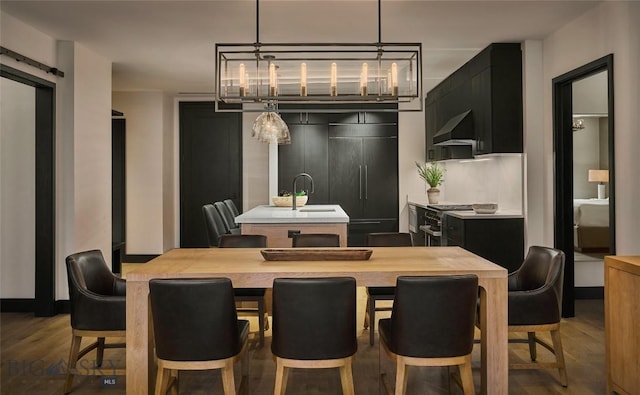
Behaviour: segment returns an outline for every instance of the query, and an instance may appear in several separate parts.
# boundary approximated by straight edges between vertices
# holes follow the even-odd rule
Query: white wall
[[[543,190],[528,190],[528,200],[541,199],[545,201],[542,229],[546,244],[553,245],[553,174],[552,79],[558,76],[610,53],[614,54],[615,138],[616,230],[616,252],[620,255],[640,254],[640,206],[636,203],[640,192],[639,163],[637,159],[640,136],[636,128],[640,121],[640,75],[637,71],[640,63],[640,46],[636,43],[640,33],[640,2],[620,2],[604,2],[544,39],[544,155],[528,155],[528,160],[539,164],[542,171],[538,175],[547,187]]]
[[[126,253],[132,255],[161,254],[166,251],[165,240],[166,236],[163,229],[163,218],[166,211],[172,214],[171,209],[164,206],[163,200],[168,196],[173,196],[173,186],[165,190],[163,181],[166,176],[172,185],[172,176],[164,173],[165,167],[163,156],[165,152],[164,143],[171,136],[165,136],[165,98],[162,92],[113,92],[112,103],[114,109],[123,113],[126,120],[126,237]],[[173,127],[173,121],[166,126],[170,131]],[[171,151],[171,146],[165,149]],[[168,109],[172,109],[171,102]]]
[[[523,167],[521,154],[501,154],[499,155],[483,155],[473,160],[450,160],[442,162],[446,170],[443,184],[441,188],[441,200],[454,203],[497,203],[499,210],[523,212]]]
[[[61,70],[65,73],[65,78],[59,78],[4,56],[0,58],[2,63],[30,74],[56,83],[56,165],[55,246],[56,250],[55,265],[56,299],[68,299],[68,291],[64,259],[69,254],[86,249],[101,249],[109,264],[111,260],[111,97],[111,62],[77,43],[56,40],[0,11],[1,32],[0,37],[2,46]]]
[[[67,255],[81,251],[95,249],[101,250],[107,263],[111,263],[112,228],[111,220],[111,62],[79,44],[68,41],[58,41],[58,68],[64,71],[65,77],[57,80],[56,175],[56,229],[57,233],[56,299],[68,299],[68,288],[64,260]]]
[[[0,78],[0,142],[0,298],[35,298],[35,118],[35,88],[6,78]]]
[[[0,10],[0,41],[2,46],[43,63],[55,67],[57,64],[57,44],[55,38],[46,35],[8,14]],[[6,56],[1,56],[0,60],[3,64],[46,80],[55,82],[59,79],[53,75],[32,67],[22,62],[18,62]]]
[[[426,196],[426,187],[424,182],[418,175],[415,162],[424,162],[426,158],[425,145],[425,117],[424,112],[400,112],[398,117],[399,121],[398,140],[398,152],[399,202],[399,232],[408,232],[408,207],[406,199],[407,196]]]
[[[572,85],[573,114],[596,114],[605,115],[608,113],[607,86],[608,82],[607,77],[607,72],[604,71],[575,82]]]
[[[174,166],[174,162],[179,158],[178,153],[178,136],[175,132],[174,115],[174,102],[172,94],[163,94],[163,172],[162,177],[163,181],[163,192],[162,196],[163,202],[163,252],[178,246],[179,235],[177,234],[176,229],[179,225],[178,218],[179,207],[178,184],[178,169]]]
[[[600,139],[599,118],[591,117],[587,118],[582,118],[584,122],[584,129],[573,132],[573,175],[574,197],[578,199],[593,198],[597,198],[597,183],[588,182],[588,170],[593,169],[600,169]]]

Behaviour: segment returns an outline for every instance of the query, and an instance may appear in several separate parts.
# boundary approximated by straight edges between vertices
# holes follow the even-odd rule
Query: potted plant
[[[437,204],[439,199],[439,195],[440,191],[437,187],[441,185],[444,179],[445,168],[439,166],[437,162],[433,162],[423,165],[417,162],[416,161],[416,166],[418,170],[419,175],[430,187],[427,191],[428,201],[432,204]]]

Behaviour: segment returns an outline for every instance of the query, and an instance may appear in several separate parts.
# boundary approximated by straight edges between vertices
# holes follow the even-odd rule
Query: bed
[[[596,251],[609,250],[609,199],[574,199],[574,246],[577,251]]]

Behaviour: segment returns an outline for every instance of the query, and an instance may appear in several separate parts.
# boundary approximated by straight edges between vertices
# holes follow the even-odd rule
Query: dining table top
[[[262,249],[250,248],[184,248],[174,249],[127,273],[127,281],[147,281],[152,278],[231,276],[236,287],[270,287],[273,279],[279,277],[314,277],[347,276],[355,277],[359,286],[370,286],[395,285],[397,276],[428,275],[441,275],[463,274],[473,272],[480,278],[499,278],[508,276],[506,269],[459,247],[370,247],[372,254],[368,260],[294,260],[280,261],[266,260],[261,253]],[[351,248],[326,247],[321,249],[346,251]]]

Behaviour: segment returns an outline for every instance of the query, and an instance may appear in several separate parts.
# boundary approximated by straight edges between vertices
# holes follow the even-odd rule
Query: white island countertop
[[[309,223],[349,223],[349,217],[343,209],[338,205],[305,205],[294,210],[290,207],[282,207],[263,205],[254,208],[240,215],[235,218],[236,223],[243,224],[275,224],[296,223],[300,224]]]

